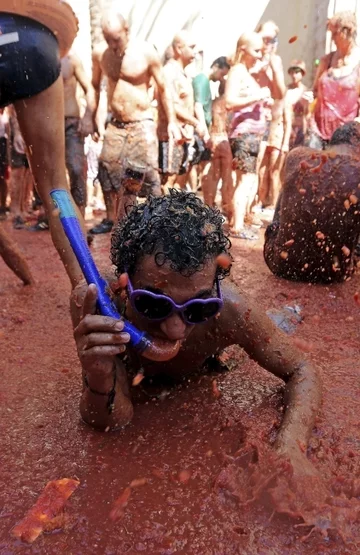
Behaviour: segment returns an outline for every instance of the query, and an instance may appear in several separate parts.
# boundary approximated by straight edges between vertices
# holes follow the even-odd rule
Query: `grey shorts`
[[[145,197],[152,193],[158,194],[160,190],[160,179],[158,169],[158,143],[155,122],[148,119],[135,122],[119,122],[113,119],[107,126],[102,150],[99,160],[99,172],[98,177],[104,192],[117,191],[123,188],[125,192]]]

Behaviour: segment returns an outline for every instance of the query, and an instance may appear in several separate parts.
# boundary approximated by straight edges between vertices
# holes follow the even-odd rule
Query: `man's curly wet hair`
[[[155,262],[160,266],[168,262],[173,270],[187,277],[202,270],[207,261],[216,257],[222,253],[228,254],[232,243],[223,231],[223,218],[219,210],[207,206],[193,193],[171,189],[168,195],[160,197],[151,197],[144,203],[134,207],[125,219],[117,225],[112,235],[111,244],[111,261],[115,265],[117,276],[126,271],[132,275],[139,260],[145,255],[155,255]],[[230,267],[226,268],[218,266],[216,274],[220,280],[230,274]]]

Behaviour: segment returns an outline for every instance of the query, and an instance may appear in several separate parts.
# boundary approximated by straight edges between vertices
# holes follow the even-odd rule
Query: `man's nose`
[[[180,340],[184,338],[186,329],[186,324],[178,314],[174,313],[168,318],[162,322],[161,321],[160,327],[161,331],[171,340],[175,341],[176,340]]]

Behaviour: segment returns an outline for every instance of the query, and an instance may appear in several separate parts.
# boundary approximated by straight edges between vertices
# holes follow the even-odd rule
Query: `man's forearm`
[[[180,106],[175,106],[175,110],[176,116],[179,120],[196,128],[199,123],[198,121],[187,109]]]
[[[201,103],[197,102],[195,102],[195,107],[194,112],[195,110],[195,115],[200,124],[203,129],[209,133],[209,130],[206,123],[205,115],[203,107]]]
[[[286,386],[285,395],[285,414],[276,440],[275,445],[279,451],[288,451],[289,447],[297,445],[302,450],[306,450],[307,446],[321,402],[321,386],[319,377],[315,369],[309,363],[304,362],[299,369],[290,379]]]
[[[164,110],[167,118],[168,123],[174,123],[176,122],[175,111],[173,101],[171,96],[169,92],[165,86],[160,92],[160,97],[162,104]]]
[[[124,426],[131,420],[133,413],[133,407],[130,399],[124,392],[116,367],[116,362],[114,362],[111,371],[103,377],[94,377],[87,374],[85,369],[83,369],[83,390],[80,405],[80,412],[84,421],[95,428],[104,431],[108,431],[118,429]]]
[[[89,87],[89,88],[86,92],[85,98],[86,100],[86,113],[90,115],[92,115],[96,114],[98,108],[100,95],[97,95],[93,87]]]
[[[92,113],[93,120],[95,123],[99,107],[100,101],[100,97],[101,91],[100,93],[100,88],[97,88],[93,87],[94,95],[94,109]]]

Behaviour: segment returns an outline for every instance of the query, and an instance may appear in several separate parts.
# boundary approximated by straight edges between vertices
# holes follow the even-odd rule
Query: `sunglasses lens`
[[[218,313],[220,309],[220,303],[216,300],[204,304],[196,301],[186,308],[184,312],[184,316],[188,323],[193,324],[204,322]]]
[[[149,295],[145,293],[141,294],[138,294],[133,297],[132,301],[135,308],[139,313],[150,319],[156,320],[157,319],[163,319],[167,317],[171,314],[172,310],[172,306],[170,302],[165,299],[156,299]]]

